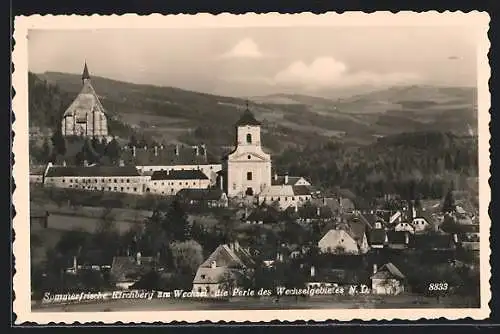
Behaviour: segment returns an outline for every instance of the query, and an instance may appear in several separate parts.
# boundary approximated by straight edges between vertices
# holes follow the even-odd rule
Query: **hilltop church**
[[[108,138],[108,130],[106,113],[91,83],[90,76],[87,65],[85,62],[82,78],[82,82],[83,86],[80,92],[64,113],[62,121],[62,135],[66,137],[73,136],[102,139],[103,138]]]

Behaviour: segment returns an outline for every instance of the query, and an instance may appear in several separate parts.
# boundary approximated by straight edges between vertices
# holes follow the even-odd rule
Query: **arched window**
[[[251,142],[252,144],[252,136],[249,132],[246,136],[246,142],[250,144]]]

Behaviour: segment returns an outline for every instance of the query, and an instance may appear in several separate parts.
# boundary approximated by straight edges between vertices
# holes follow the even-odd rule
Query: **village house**
[[[353,213],[355,209],[354,203],[348,198],[343,197],[339,196],[340,197],[331,197],[311,198],[310,203],[314,206],[322,208],[328,208],[332,215],[334,214]]]
[[[289,174],[281,175],[281,176],[276,173],[275,173],[271,182],[271,185],[276,185],[276,186],[280,185],[299,186],[311,186],[311,183],[304,178],[303,177],[291,176],[287,175]]]
[[[275,203],[280,210],[285,210],[290,207],[298,207],[302,206],[312,198],[312,192],[310,187],[305,185],[299,185],[295,186],[287,185],[274,185],[267,187],[262,191],[258,197],[259,205],[264,203],[273,205]]]
[[[44,176],[47,168],[48,167],[44,165],[36,166],[30,165],[29,174],[29,182],[33,184],[43,184],[44,182]]]
[[[441,233],[434,234],[426,234],[414,235],[410,247],[417,249],[428,251],[437,252],[450,252],[456,249],[459,242],[458,234],[454,233],[453,234]]]
[[[155,171],[150,177],[145,186],[145,192],[148,193],[172,196],[176,195],[181,189],[207,189],[210,185],[210,180],[204,173],[199,170],[172,170],[168,171]]]
[[[386,230],[382,228],[375,228],[370,231],[369,236],[369,244],[372,249],[380,249],[386,247],[386,246],[389,242],[388,235]]]
[[[218,207],[221,208],[228,206],[228,199],[226,194],[222,190],[218,188],[198,189],[188,188],[184,188],[179,191],[176,195],[180,202],[191,207],[205,207],[214,208]]]
[[[222,167],[221,163],[214,163],[212,158],[209,155],[205,145],[186,146],[185,145],[157,145],[150,147],[125,146],[121,152],[120,160],[126,165],[134,165],[144,175],[150,175],[154,172],[159,171],[184,170],[199,170],[203,173],[208,176],[211,185],[215,185],[217,181],[217,173],[221,171]]]
[[[360,235],[355,235],[354,231],[347,226],[329,230],[318,242],[318,245],[320,252],[325,253],[349,254],[358,255],[364,254],[370,250],[365,232]]]
[[[111,267],[110,278],[110,282],[118,288],[123,289],[128,289],[140,280],[147,273],[155,269],[156,262],[153,257],[143,257],[139,251],[134,258],[134,256],[118,256],[113,258]]]
[[[371,276],[372,286],[372,293],[380,295],[397,295],[403,293],[405,290],[405,282],[406,278],[397,267],[393,264],[389,262],[385,264],[381,267],[377,269],[377,265],[373,265],[373,275]]]
[[[413,234],[415,233],[415,230],[413,224],[407,221],[400,221],[402,222],[398,222],[394,227],[394,231],[399,232],[407,232]]]
[[[398,250],[406,249],[408,248],[410,244],[411,232],[405,231],[387,231],[387,246],[389,249]]]
[[[280,218],[280,212],[272,206],[262,205],[253,210],[250,214],[242,219],[248,224],[274,224],[279,222]]]
[[[66,188],[96,191],[103,191],[118,192],[134,194],[143,194],[144,178],[134,166],[126,166],[122,167],[116,166],[90,166],[86,167],[78,166],[53,166],[50,163],[45,176],[45,185],[51,187]]]
[[[366,270],[362,257],[355,255],[347,255],[349,254],[337,255],[329,254],[319,263],[315,265],[311,265],[309,274],[306,280],[305,286],[313,288],[328,287],[337,287],[364,284],[368,284],[370,272]]]
[[[240,279],[253,269],[255,263],[248,251],[240,246],[238,242],[234,242],[236,243],[219,245],[214,251],[199,267],[194,278],[192,291],[197,293],[204,294],[208,297],[216,297],[215,295],[218,290],[231,290],[239,286]]]
[[[480,245],[479,223],[472,225],[460,225],[460,231],[457,236],[458,241],[462,249],[470,251],[479,251]]]

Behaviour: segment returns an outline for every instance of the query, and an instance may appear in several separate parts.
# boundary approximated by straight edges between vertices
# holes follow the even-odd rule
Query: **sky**
[[[476,86],[476,50],[477,32],[467,27],[410,27],[357,26],[345,27],[334,26],[326,27],[307,27],[248,27],[189,29],[175,28],[153,29],[50,30],[30,30],[28,36],[29,70],[36,73],[50,71],[81,73],[85,60],[92,75],[136,83],[175,87],[212,94],[231,96],[257,96],[281,93],[292,93],[322,96],[330,96],[342,91],[364,86],[380,88],[404,84],[417,84],[455,86]]]

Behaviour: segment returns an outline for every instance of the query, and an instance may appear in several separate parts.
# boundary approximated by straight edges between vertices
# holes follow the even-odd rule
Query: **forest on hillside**
[[[279,172],[293,175],[303,175],[309,177],[312,182],[327,191],[339,187],[351,189],[354,193],[368,199],[388,194],[397,194],[404,198],[441,198],[452,187],[465,189],[468,181],[478,177],[478,155],[476,139],[458,137],[450,133],[434,132],[421,132],[395,135],[379,139],[377,143],[365,146],[353,146],[331,142],[318,145],[310,145],[301,150],[288,150],[273,160]]]

